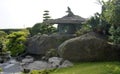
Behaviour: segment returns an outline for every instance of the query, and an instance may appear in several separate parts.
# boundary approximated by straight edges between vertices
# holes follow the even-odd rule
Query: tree
[[[120,32],[120,0],[110,0],[105,3],[104,4],[104,9],[105,7],[103,14],[104,17],[107,22],[111,24],[111,27],[109,33],[112,35],[109,37],[112,42],[116,44],[120,44],[120,34],[119,36]]]
[[[36,23],[31,29],[31,34],[32,36],[38,34],[38,33],[45,34],[50,34],[56,32],[56,28],[52,26],[54,25],[53,24],[49,24],[44,22],[51,18],[49,15],[49,11],[47,10],[45,10],[43,16],[43,22],[41,23]]]
[[[95,15],[90,18],[87,22],[90,26],[91,24],[91,26],[94,32],[95,31],[96,31],[98,27],[99,23],[100,17],[98,13],[95,14]]]
[[[13,32],[10,34],[9,34],[7,38],[8,38],[8,41],[6,42],[7,48],[10,52],[11,50],[11,55],[14,56],[16,56],[22,53],[23,51],[24,53],[25,47],[25,43],[27,39],[27,37],[29,34],[28,30],[21,30],[23,31]]]
[[[120,0],[109,0],[107,3],[106,8],[104,13],[103,13],[107,21],[111,24],[116,28],[118,26],[120,26],[120,18],[119,20],[120,16]]]
[[[49,11],[47,10],[45,10],[43,16],[43,22],[51,18],[49,15]]]
[[[108,35],[109,34],[109,30],[110,26],[111,26],[109,22],[107,21],[106,16],[107,16],[109,15],[105,13],[109,10],[110,0],[107,2],[106,2],[102,0],[103,1],[98,0],[100,5],[102,6],[100,15],[99,13],[96,13],[93,17],[92,16],[88,22],[88,25],[89,23],[92,27],[93,31],[104,34],[104,35]]]
[[[38,34],[38,33],[45,34],[51,34],[55,32],[56,32],[56,28],[49,24],[46,25],[45,23],[36,23],[32,28],[31,30],[31,34],[32,36]]]
[[[31,36],[33,36],[37,34],[37,33],[41,33],[41,24],[43,23],[37,23],[32,27],[30,33],[31,31]]]

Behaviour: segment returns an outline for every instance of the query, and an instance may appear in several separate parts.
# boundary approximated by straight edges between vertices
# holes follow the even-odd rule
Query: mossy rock
[[[95,34],[97,33],[88,33],[79,37],[73,38],[66,41],[59,46],[58,51],[59,54],[62,58],[67,59],[73,61],[101,61],[106,60],[104,61],[113,60],[118,60],[120,58],[119,54],[120,56],[120,49],[116,49],[113,45],[106,43],[108,42],[101,38],[100,35]]]
[[[29,39],[28,38],[27,45],[27,49],[28,53],[32,54],[41,55],[45,55],[46,52],[51,49],[57,49],[60,44],[64,42],[64,41],[74,37],[76,36],[71,35],[67,36],[69,35],[61,35],[57,34],[49,35],[42,34],[44,35],[36,35],[32,37]]]

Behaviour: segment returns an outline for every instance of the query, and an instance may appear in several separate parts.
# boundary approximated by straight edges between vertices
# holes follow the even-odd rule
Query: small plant
[[[52,73],[52,69],[48,69],[50,70],[32,70],[30,74],[50,74],[51,71]]]
[[[82,35],[91,31],[91,26],[86,24],[84,25],[83,25],[81,29],[76,32],[77,37],[78,36]]]
[[[1,67],[0,70],[1,73],[3,71]]]
[[[108,73],[113,74],[120,74],[120,66],[114,65],[106,65]]]
[[[55,49],[49,49],[46,53],[44,57],[42,59],[47,61],[50,57],[54,57],[58,56],[57,50]]]

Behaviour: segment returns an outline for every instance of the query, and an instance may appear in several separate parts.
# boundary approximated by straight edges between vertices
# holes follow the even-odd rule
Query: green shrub
[[[48,69],[50,70],[33,70],[28,74],[50,74],[50,71],[51,73],[53,69]],[[27,74],[29,73],[24,73],[24,72],[21,74]]]
[[[110,41],[116,44],[120,44],[120,27],[117,27],[115,30],[114,26],[111,26],[110,30],[109,31],[111,35],[109,38]]]
[[[46,60],[47,60],[51,57],[55,57],[58,56],[57,50],[55,49],[49,49],[46,53],[44,57],[41,59]]]
[[[5,33],[10,34],[11,32],[15,32],[23,30],[24,29],[0,29],[0,31],[4,31]]]
[[[1,67],[0,70],[1,73],[3,71]]]
[[[86,24],[82,25],[81,29],[76,32],[77,37],[78,36],[82,35],[91,31],[91,26]]]
[[[27,37],[29,33],[27,30],[21,30],[23,31],[13,32],[10,34],[9,34],[7,38],[8,38],[8,41],[6,43],[7,48],[10,52],[11,50],[11,55],[14,56],[16,56],[20,54],[24,51],[25,47],[25,43],[27,39]]]
[[[46,56],[52,57],[55,56],[53,57],[58,56],[57,50],[55,49],[49,49],[46,54]]]
[[[54,26],[49,24],[43,23],[36,23],[31,29],[31,34],[32,36],[38,34],[38,33],[45,34],[50,34],[56,32],[56,28],[54,27],[52,27]]]
[[[120,74],[120,66],[114,65],[106,65],[108,73],[113,74]]]
[[[0,31],[0,47],[2,51],[6,51],[6,45],[5,45],[7,38],[7,33],[3,32],[5,31]]]

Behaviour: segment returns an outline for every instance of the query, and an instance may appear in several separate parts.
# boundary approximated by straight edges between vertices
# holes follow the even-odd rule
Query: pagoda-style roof
[[[77,15],[74,15],[70,8],[68,6],[68,12],[67,10],[68,14],[67,15],[61,18],[55,19],[50,19],[44,22],[47,22],[45,23],[58,24],[78,24],[83,23],[87,20],[86,19],[81,17]]]

